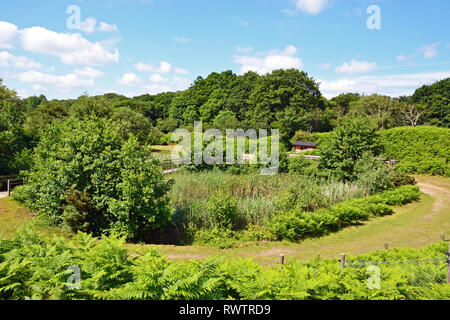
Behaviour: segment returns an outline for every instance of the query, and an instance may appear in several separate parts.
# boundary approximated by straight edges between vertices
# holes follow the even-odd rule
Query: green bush
[[[311,161],[307,160],[305,157],[301,156],[296,156],[298,157],[293,157],[289,158],[289,165],[288,169],[289,173],[296,174],[305,174],[307,168],[311,166]]]
[[[202,245],[210,245],[216,247],[220,249],[227,249],[232,247],[236,243],[235,234],[234,232],[228,229],[221,228],[215,227],[215,228],[204,230],[200,230],[196,232],[194,237],[195,239],[195,244]]]
[[[403,186],[391,191],[387,191],[377,195],[371,196],[361,199],[351,199],[314,212],[304,212],[297,210],[293,210],[283,214],[274,217],[266,222],[267,227],[273,234],[277,240],[286,240],[297,241],[309,237],[313,237],[322,235],[337,231],[342,228],[360,223],[372,217],[389,215],[394,212],[392,206],[400,206],[419,199],[420,196],[419,187],[409,185]]]
[[[165,180],[158,160],[152,157],[150,149],[139,145],[137,139],[132,136],[126,142],[122,140],[118,128],[109,120],[92,118],[81,121],[72,119],[62,123],[55,123],[45,132],[35,150],[34,165],[32,169],[25,173],[27,184],[15,194],[15,198],[23,201],[30,209],[43,216],[52,224],[60,226],[64,224],[74,230],[84,230],[99,235],[103,233],[118,232],[126,234],[128,239],[144,240],[150,232],[163,228],[170,218],[172,209],[168,206],[169,200],[166,196],[173,182]]]
[[[392,182],[392,175],[390,170],[388,166],[380,159],[373,156],[369,153],[365,153],[360,160],[356,163],[355,167],[356,181],[361,185],[368,190],[370,194],[374,194],[390,189],[394,186]]]
[[[381,137],[385,150],[385,157],[399,161],[396,169],[401,172],[450,176],[450,129],[424,126],[422,127],[401,127],[383,131],[382,130]]]
[[[238,221],[239,216],[237,206],[237,200],[232,195],[227,193],[222,192],[212,196],[208,201],[206,205],[207,207],[207,211],[211,216],[215,218],[218,228],[231,229],[236,228]]]

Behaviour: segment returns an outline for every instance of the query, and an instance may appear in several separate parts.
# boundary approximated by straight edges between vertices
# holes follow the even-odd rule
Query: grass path
[[[225,255],[231,257],[253,258],[256,262],[265,263],[275,261],[282,253],[286,255],[288,259],[297,259],[305,261],[315,257],[319,254],[323,257],[339,257],[341,253],[354,254],[382,249],[385,243],[389,243],[389,247],[407,247],[422,248],[439,241],[441,234],[450,234],[450,179],[446,178],[425,176],[417,176],[418,185],[423,193],[420,201],[396,209],[394,215],[375,219],[358,226],[347,228],[339,232],[321,238],[309,239],[297,244],[286,242],[261,243],[225,250],[221,250],[211,247],[191,246],[187,247],[167,246],[152,246],[173,259],[181,259],[192,258],[199,259],[217,255]],[[130,246],[139,250],[139,246]]]
[[[450,235],[450,179],[441,177],[417,176],[418,185],[423,193],[419,202],[413,203],[396,209],[395,215],[375,219],[358,226],[348,228],[341,231],[321,238],[309,239],[297,244],[286,242],[275,242],[253,243],[237,248],[222,250],[212,247],[189,246],[145,245],[125,245],[130,249],[140,251],[145,248],[153,247],[172,259],[200,259],[220,255],[231,257],[253,258],[256,262],[265,263],[276,261],[281,253],[285,254],[287,259],[298,259],[304,261],[316,257],[318,253],[323,257],[338,258],[341,253],[354,254],[366,252],[383,248],[385,243],[389,243],[390,247],[408,247],[421,248],[437,242],[441,234]],[[17,228],[27,221],[32,219],[32,215],[10,198],[0,199],[0,236],[8,238],[12,236]],[[57,233],[61,235],[61,232],[37,225],[38,229],[48,234]]]

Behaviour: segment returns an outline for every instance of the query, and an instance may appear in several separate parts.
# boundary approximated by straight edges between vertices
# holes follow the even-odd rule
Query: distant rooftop
[[[307,142],[297,141],[292,144],[295,146],[312,147],[317,147],[318,143],[311,142]]]

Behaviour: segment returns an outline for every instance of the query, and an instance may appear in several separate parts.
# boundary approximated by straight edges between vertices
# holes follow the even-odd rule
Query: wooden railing
[[[12,190],[17,186],[22,185],[24,184],[24,180],[17,175],[8,175],[6,176],[0,176],[0,180],[1,184],[6,183],[6,191],[8,192],[8,196],[10,195]]]
[[[173,160],[169,160],[161,161],[161,163],[162,169],[164,173],[171,173],[176,171],[181,168],[184,164],[182,160],[183,159],[177,159]]]

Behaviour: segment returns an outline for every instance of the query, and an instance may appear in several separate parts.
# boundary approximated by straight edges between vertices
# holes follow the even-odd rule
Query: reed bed
[[[253,225],[262,225],[265,219],[284,211],[296,208],[300,208],[305,211],[315,211],[352,198],[360,198],[368,195],[368,190],[358,184],[333,181],[320,181],[308,176],[281,174],[274,176],[264,176],[257,174],[235,175],[219,171],[213,171],[197,173],[191,173],[183,171],[172,176],[175,182],[170,195],[173,207],[180,213],[184,214],[184,220],[192,227],[196,229],[208,228],[214,226],[214,220],[205,210],[206,204],[209,198],[218,193],[227,193],[236,198],[240,221],[242,226]]]

